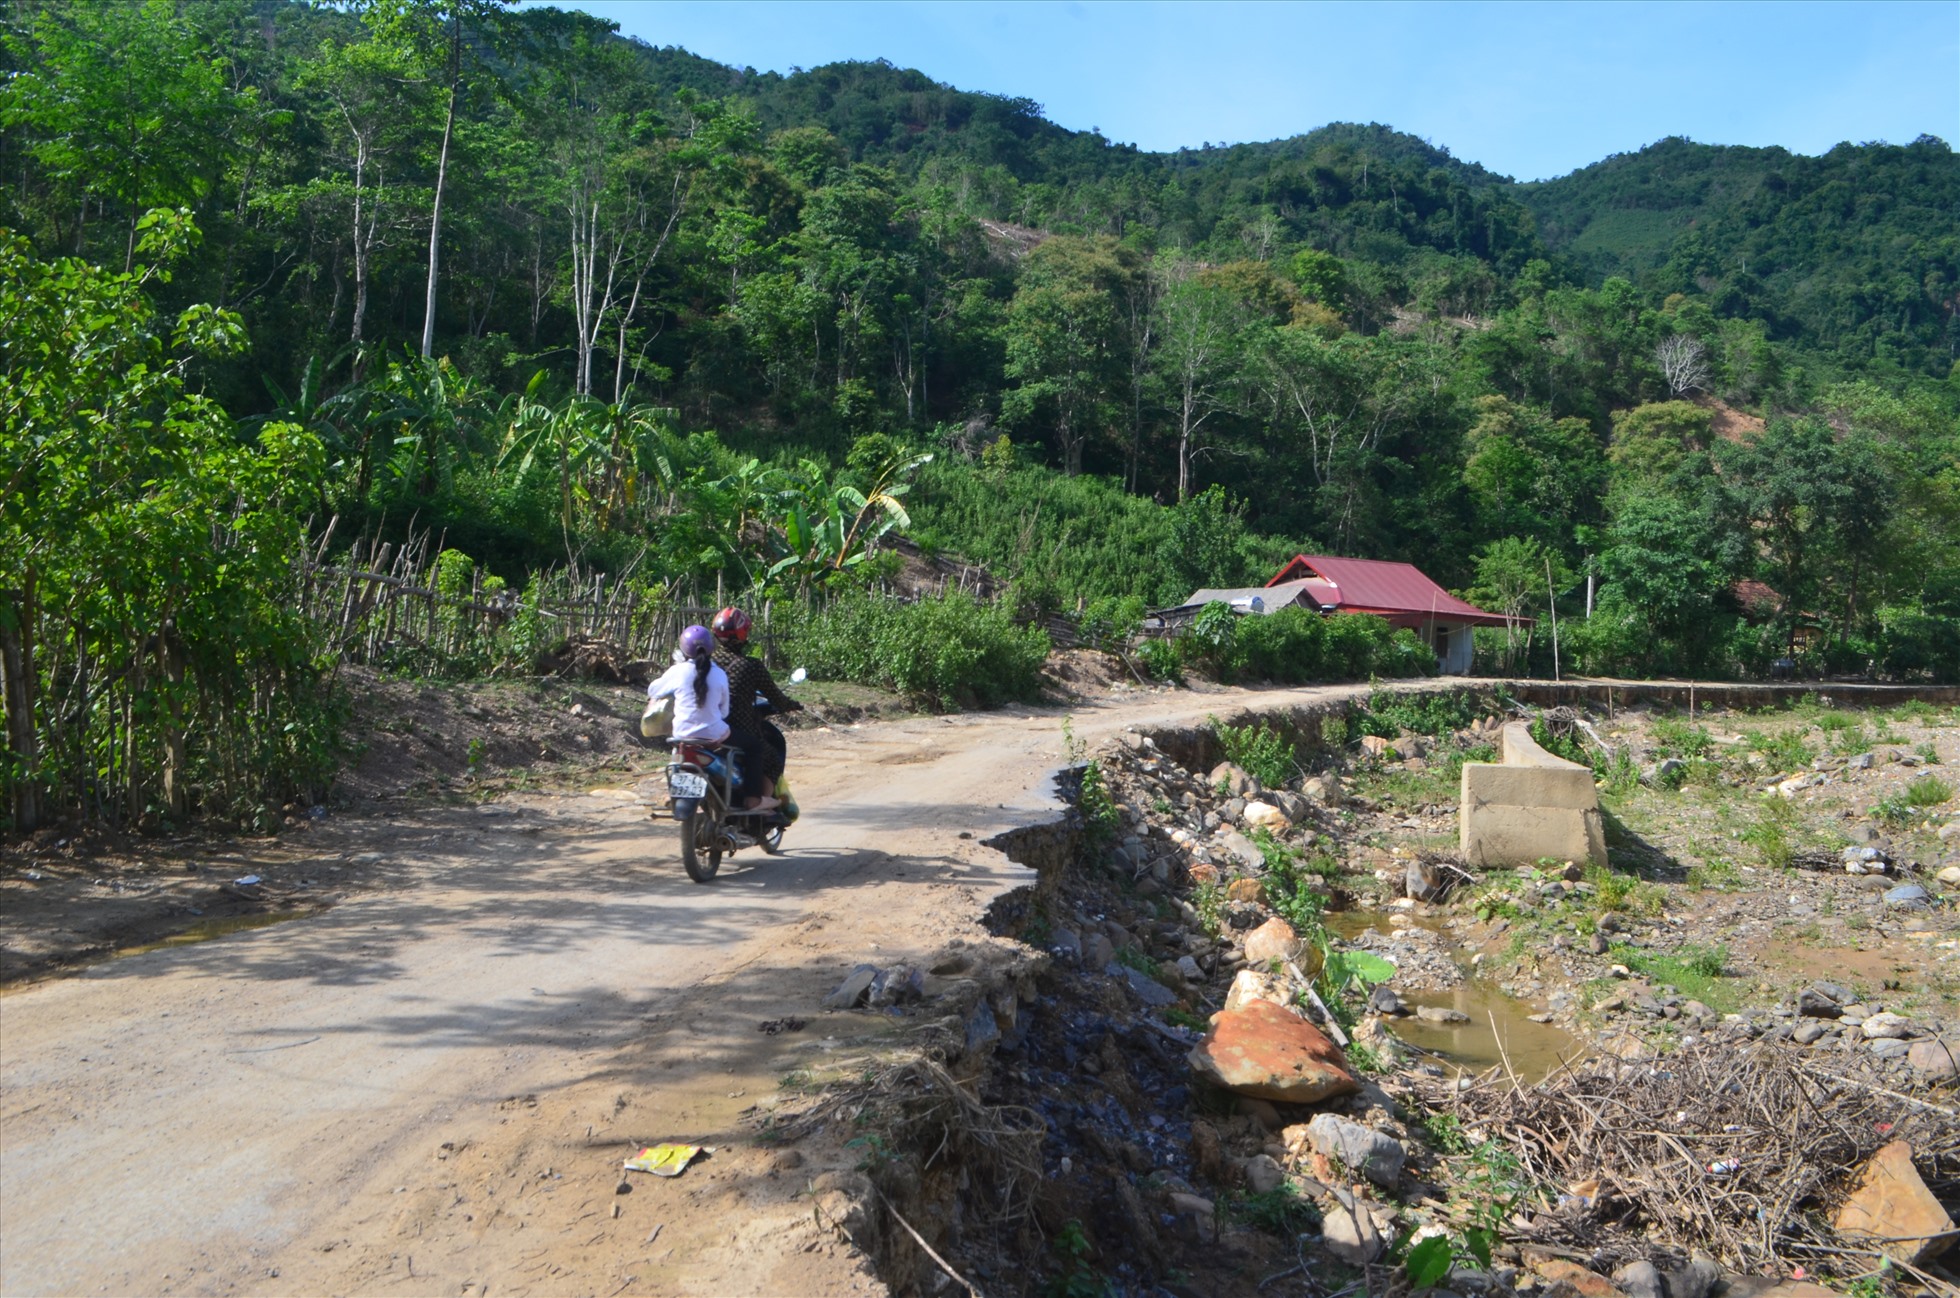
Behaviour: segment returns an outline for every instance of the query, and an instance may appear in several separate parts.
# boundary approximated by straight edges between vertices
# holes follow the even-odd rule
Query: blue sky
[[[1332,121],[1377,121],[1429,139],[1460,157],[1523,180],[1548,178],[1677,133],[1707,143],[1771,145],[1817,154],[1844,140],[1908,142],[1924,131],[1960,146],[1960,0],[1907,3],[1386,3],[1017,3],[893,0],[878,3],[759,0],[555,0],[617,21],[626,34],[738,65],[783,72],[840,60],[884,58],[958,87],[1034,98],[1053,122],[1155,150],[1286,137]]]

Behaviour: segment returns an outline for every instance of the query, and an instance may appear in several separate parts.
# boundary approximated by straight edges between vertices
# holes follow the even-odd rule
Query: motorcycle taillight
[[[683,760],[697,764],[706,765],[711,759],[711,755],[700,749],[682,745],[680,752]]]

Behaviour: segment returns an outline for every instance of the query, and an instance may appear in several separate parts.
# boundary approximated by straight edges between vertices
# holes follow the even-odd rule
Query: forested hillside
[[[1276,557],[1306,548],[1416,561],[1447,585],[1522,614],[1593,591],[1593,616],[1570,623],[1567,658],[1598,670],[1757,671],[1793,649],[1813,669],[1960,673],[1960,235],[1960,161],[1943,141],[1841,147],[1823,158],[1668,141],[1546,184],[1522,187],[1385,126],[1330,125],[1287,140],[1154,154],[1053,124],[1030,101],[967,93],[877,62],[762,75],[627,41],[586,15],[479,0],[393,0],[331,8],[279,0],[23,1],[7,9],[0,96],[6,407],[0,546],[25,563],[3,610],[52,672],[147,661],[156,627],[202,612],[251,622],[302,530],[339,516],[338,539],[430,529],[516,587],[573,559],[654,591],[696,586],[823,593],[884,572],[868,545],[887,526],[994,567],[1023,606],[1179,599],[1191,586],[1264,579]],[[254,546],[255,564],[214,563],[202,595],[155,586],[169,547]],[[140,693],[184,665],[162,660],[102,678]],[[76,770],[135,757],[75,752]],[[194,510],[159,506],[179,479]]]
[[[1759,319],[1773,338],[1796,341],[1835,354],[1842,364],[1940,375],[1951,369],[1960,340],[1960,291],[1952,272],[1960,251],[1953,155],[1945,141],[1924,136],[1906,146],[1844,144],[1817,158],[1795,155],[1779,148],[1711,147],[1673,138],[1522,191],[1549,244],[1597,279],[1621,274],[1651,293],[1697,295],[1721,315]]]

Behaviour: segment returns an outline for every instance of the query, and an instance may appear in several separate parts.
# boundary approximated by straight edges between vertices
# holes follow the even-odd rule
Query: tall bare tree
[[[1706,348],[1701,341],[1688,335],[1674,334],[1661,341],[1653,354],[1673,397],[1680,397],[1691,391],[1704,390],[1711,377]]]

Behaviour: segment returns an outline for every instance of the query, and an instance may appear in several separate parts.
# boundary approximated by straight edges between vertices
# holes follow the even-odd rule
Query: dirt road
[[[1061,710],[1016,710],[797,735],[791,756],[805,813],[780,860],[745,852],[710,887],[690,884],[677,865],[672,824],[646,819],[648,784],[347,822],[315,839],[324,854],[384,853],[397,886],[305,920],[104,963],[74,978],[31,986],[0,999],[0,1293],[27,1294],[385,1293],[392,1294],[846,1293],[882,1291],[859,1254],[814,1220],[805,1190],[823,1161],[758,1143],[739,1115],[774,1096],[785,1073],[869,1049],[892,1027],[871,1014],[823,1015],[818,1002],[856,962],[920,959],[956,938],[977,938],[985,904],[1031,877],[980,841],[1055,812],[1049,776],[1062,760]],[[1075,710],[1077,733],[1091,743],[1130,724],[1191,723],[1247,704],[1281,708],[1350,689],[1168,695]],[[616,1194],[621,1157],[664,1138],[710,1144],[716,1152],[675,1181],[634,1176],[630,1193]],[[810,1021],[800,1033],[758,1030],[788,1016]]]

